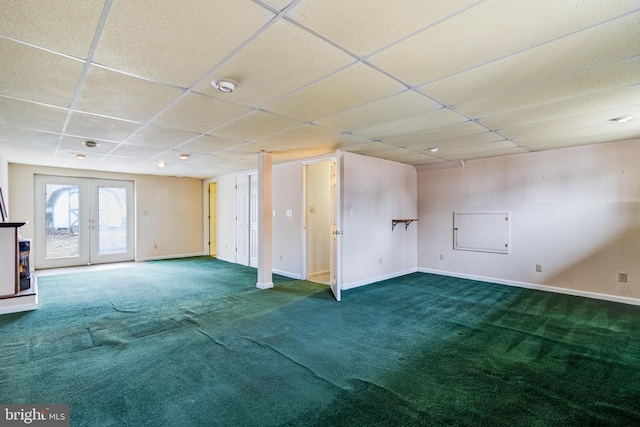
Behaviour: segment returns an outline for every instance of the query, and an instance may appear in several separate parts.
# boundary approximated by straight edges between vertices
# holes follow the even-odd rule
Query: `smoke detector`
[[[215,80],[211,81],[212,86],[225,93],[229,93],[233,92],[236,88],[238,84],[238,83],[232,80],[228,79],[219,79]]]

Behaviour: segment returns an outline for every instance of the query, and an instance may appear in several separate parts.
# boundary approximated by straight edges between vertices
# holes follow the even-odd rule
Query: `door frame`
[[[307,167],[316,164],[328,162],[335,163],[336,171],[336,185],[335,204],[333,208],[336,221],[336,230],[339,234],[335,234],[335,264],[330,264],[330,277],[335,277],[336,283],[331,286],[337,301],[341,301],[342,275],[342,264],[341,243],[342,239],[341,226],[341,173],[340,160],[341,154],[339,150],[332,154],[302,161],[303,193],[302,201],[303,221],[302,246],[303,256],[302,277],[306,280],[309,276],[309,225],[308,210]]]
[[[34,178],[34,223],[35,243],[34,248],[35,266],[39,269],[78,266],[95,264],[130,261],[135,260],[135,185],[134,181],[54,175],[36,174]],[[46,259],[46,226],[45,222],[46,206],[46,196],[45,192],[47,184],[70,185],[77,185],[79,194],[78,219],[78,256],[54,258]],[[100,255],[98,234],[99,230],[99,196],[97,192],[100,186],[109,186],[127,188],[127,251],[123,253]]]

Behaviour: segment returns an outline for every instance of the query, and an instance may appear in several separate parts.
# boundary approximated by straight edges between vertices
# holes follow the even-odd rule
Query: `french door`
[[[132,181],[124,181],[83,178],[35,175],[35,254],[36,268],[52,268],[134,260],[134,186]]]

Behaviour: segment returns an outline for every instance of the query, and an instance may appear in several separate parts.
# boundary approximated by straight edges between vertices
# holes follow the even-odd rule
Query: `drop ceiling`
[[[422,168],[438,167],[448,161],[467,160],[640,138],[640,5],[639,1],[555,0],[433,0],[427,1],[365,0],[223,0],[163,1],[4,0],[0,20],[0,150],[9,162],[108,171],[208,178],[256,168],[259,151],[272,152],[274,164],[343,150],[396,161]],[[210,82],[224,77],[239,83],[234,93],[221,93]],[[636,119],[618,124],[612,119],[630,115]],[[86,140],[98,143],[94,149],[85,146]]]

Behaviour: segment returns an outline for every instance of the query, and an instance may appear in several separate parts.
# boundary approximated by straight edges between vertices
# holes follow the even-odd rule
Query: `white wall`
[[[640,298],[640,170],[640,140],[604,144],[465,162],[464,168],[445,169],[422,172],[418,174],[419,250],[418,266],[422,269],[555,287],[623,297]],[[511,250],[509,254],[494,254],[452,250],[452,213],[456,211],[479,211],[506,210],[511,212]],[[629,283],[618,283],[617,272],[628,272]],[[542,264],[542,273],[535,272],[535,264]]]
[[[9,164],[9,182],[12,219],[30,221],[20,229],[23,237],[34,238],[34,174],[113,179],[135,181],[136,203],[136,260],[158,259],[197,255],[203,255],[203,213],[202,180],[198,179],[112,173],[84,170],[63,169],[16,164]]]
[[[343,289],[349,288],[416,271],[417,261],[417,227],[415,223],[410,225],[406,231],[402,223],[392,231],[392,219],[404,219],[417,218],[417,172],[413,166],[385,160],[344,152],[342,159],[342,229],[344,233],[341,237],[343,261]]]
[[[274,273],[296,278],[302,278],[304,261],[303,246],[303,223],[304,217],[303,194],[303,166],[301,162],[290,162],[282,164],[273,165],[272,176],[273,209],[275,213],[272,224],[273,238],[273,257],[272,266]],[[286,215],[287,211],[291,211],[291,216]]]

